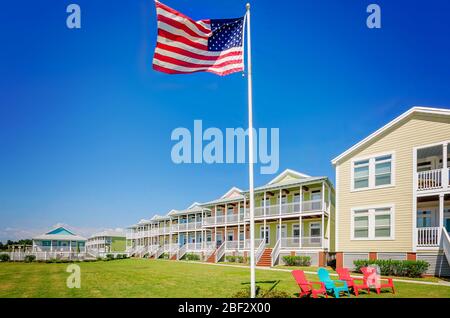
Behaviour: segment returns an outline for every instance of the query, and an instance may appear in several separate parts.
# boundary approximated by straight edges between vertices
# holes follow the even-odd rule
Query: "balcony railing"
[[[237,241],[237,240],[230,241],[226,241],[225,248],[228,250],[238,250],[250,249],[250,240],[248,239],[244,240]],[[262,241],[262,239],[255,239],[255,242],[254,245],[256,249],[260,244]]]
[[[285,238],[281,238],[281,240],[280,244],[281,249],[285,249],[306,248],[320,248],[325,247],[322,243],[326,243],[326,239],[322,242],[322,238],[320,237],[283,237]]]
[[[302,213],[306,213],[324,210],[322,206],[322,200],[313,200],[303,201],[302,203],[298,202],[287,203],[281,204],[281,210],[280,208],[280,204],[278,204],[267,206],[264,210],[264,207],[255,207],[255,218],[258,218],[274,216],[296,214]],[[249,211],[247,208],[246,213],[246,218],[250,217],[249,216]]]
[[[219,215],[215,217],[214,216],[208,217],[203,218],[203,225],[209,226],[207,225],[231,224],[237,224],[239,219],[239,222],[243,222],[244,218],[243,214],[237,215],[239,214],[231,214],[229,215]]]
[[[443,169],[435,169],[433,170],[429,170],[425,171],[417,172],[417,189],[420,191],[424,190],[428,190],[439,189],[443,187]]]
[[[440,234],[441,229],[438,227],[421,227],[416,229],[417,231],[417,246],[420,247],[435,247],[439,246]]]

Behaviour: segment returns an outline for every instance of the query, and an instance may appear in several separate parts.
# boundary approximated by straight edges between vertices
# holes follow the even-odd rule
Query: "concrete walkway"
[[[450,282],[443,281],[437,282],[420,281],[395,278],[394,277],[392,281],[397,282],[415,284],[429,285],[442,286],[450,287]],[[233,267],[238,268],[249,269],[249,266],[241,265],[226,264],[216,263],[210,263],[191,261],[187,261],[179,260],[179,262],[192,263],[205,265],[218,266]],[[256,269],[261,270],[277,271],[286,272],[291,272],[291,269],[278,268],[270,267],[258,267],[257,265]],[[304,271],[305,273],[314,275],[318,273],[311,271]],[[362,278],[363,276],[357,274],[352,276],[356,278]],[[331,276],[339,276],[334,273],[330,273]]]

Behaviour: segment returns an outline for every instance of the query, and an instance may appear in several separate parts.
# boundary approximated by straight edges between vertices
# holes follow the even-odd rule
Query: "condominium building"
[[[281,263],[283,255],[306,255],[311,257],[312,265],[325,265],[327,252],[334,251],[334,189],[327,177],[313,177],[288,169],[263,186],[255,188],[255,247],[257,264],[261,266],[269,266]],[[215,262],[224,260],[227,255],[239,255],[247,258],[250,248],[249,205],[249,192],[233,187],[218,199],[203,203],[194,203],[185,210],[172,210],[164,217],[156,215],[151,220],[142,220],[128,229],[127,240],[127,251],[138,256],[160,257],[165,254],[172,259],[180,259],[187,253],[196,253],[204,261]]]
[[[126,245],[126,237],[125,233],[112,230],[107,230],[97,233],[93,234],[86,242],[86,247],[89,252],[96,253],[124,252]]]
[[[355,259],[373,259],[426,260],[430,265],[428,274],[450,276],[450,239],[448,233],[450,229],[450,181],[449,177],[450,157],[450,110],[424,107],[413,107],[331,161],[336,169],[336,236],[337,266],[352,267]]]

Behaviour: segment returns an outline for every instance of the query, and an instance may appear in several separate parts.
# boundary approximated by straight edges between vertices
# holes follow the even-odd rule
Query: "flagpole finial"
[[[249,10],[250,8],[250,3],[247,3],[246,5],[246,9]]]

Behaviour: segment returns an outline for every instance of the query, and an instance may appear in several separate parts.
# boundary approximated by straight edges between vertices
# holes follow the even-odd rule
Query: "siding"
[[[377,259],[384,260],[390,260],[388,259],[395,260],[406,260],[407,258],[407,257],[406,253],[378,253],[377,255]]]
[[[413,211],[413,147],[445,141],[450,139],[450,118],[446,118],[420,114],[415,114],[409,120],[378,137],[367,144],[361,149],[339,163],[339,176],[337,193],[339,206],[337,223],[338,229],[338,250],[345,252],[403,252],[412,251],[413,247],[412,225]],[[351,208],[358,207],[385,204],[395,204],[395,219],[394,240],[374,241],[363,241],[351,240]],[[393,151],[395,155],[395,186],[393,187],[355,192],[351,192],[351,159]]]
[[[348,269],[353,269],[354,267],[353,261],[361,259],[369,259],[369,254],[367,253],[344,253],[343,256],[343,267],[350,268]]]
[[[430,265],[428,269],[427,274],[437,276],[444,276],[449,277],[450,275],[450,267],[445,255],[441,254],[440,255],[436,254],[417,254],[417,260],[422,260],[427,261]]]

